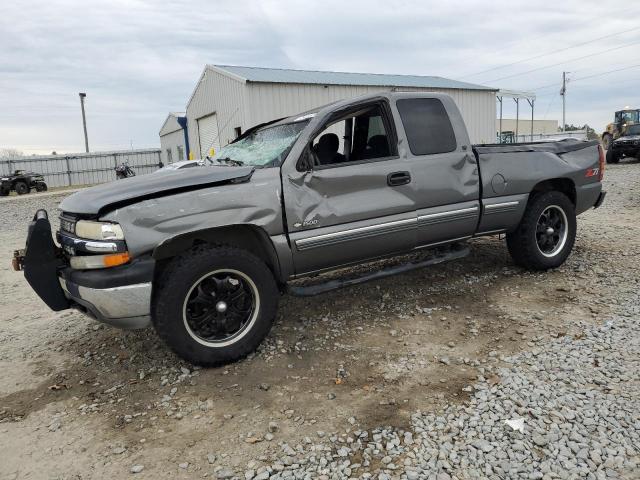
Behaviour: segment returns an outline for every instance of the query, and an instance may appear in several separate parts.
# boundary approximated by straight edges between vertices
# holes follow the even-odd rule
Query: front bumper
[[[44,302],[54,311],[58,311],[74,307],[102,322],[121,328],[143,328],[150,325],[150,306],[155,262],[151,257],[134,259],[131,263],[106,269],[92,270],[75,270],[70,268],[61,250],[53,241],[50,225],[46,211],[39,209],[29,227],[26,249],[15,253],[13,261],[14,269],[23,270],[27,281]]]
[[[102,322],[119,328],[128,329],[144,328],[150,326],[150,303],[152,286],[151,282],[107,288],[93,288],[77,284],[60,276],[59,282],[67,298],[77,305],[90,316]]]
[[[640,145],[633,144],[629,144],[617,145],[615,143],[611,150],[618,155],[624,155],[630,157],[635,157],[640,151]]]

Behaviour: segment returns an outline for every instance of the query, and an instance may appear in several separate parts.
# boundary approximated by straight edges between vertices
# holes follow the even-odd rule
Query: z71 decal
[[[585,173],[585,177],[591,177],[598,176],[600,171],[600,168],[596,167],[597,168],[591,168],[587,169]]]

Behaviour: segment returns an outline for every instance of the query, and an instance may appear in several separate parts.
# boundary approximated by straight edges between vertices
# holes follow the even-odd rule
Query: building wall
[[[558,132],[558,120],[533,120],[533,134],[549,134]],[[531,119],[520,118],[518,122],[518,130],[519,134],[531,134]],[[502,118],[502,131],[516,131],[516,119],[506,118]],[[500,129],[500,120],[497,118],[495,129],[497,133]]]
[[[236,128],[240,127],[243,131],[255,125],[278,118],[292,115],[336,101],[389,90],[389,88],[371,86],[323,85],[266,83],[244,82],[206,67],[186,109],[190,149],[196,159],[201,149],[198,128],[198,119],[216,113],[219,132],[219,145],[224,146],[236,137]],[[401,88],[402,91],[438,92],[450,94],[460,109],[469,129],[470,138],[473,143],[490,143],[495,141],[495,121],[496,115],[495,92],[487,91],[414,88]],[[166,149],[163,145],[163,156]],[[205,152],[209,146],[204,146]]]
[[[250,107],[247,114],[245,128],[273,119],[291,115],[339,100],[389,90],[388,88],[369,86],[313,85],[297,84],[257,83],[247,83],[247,103]],[[486,91],[415,88],[403,88],[397,90],[424,92],[430,91],[450,94],[460,109],[469,130],[470,139],[474,143],[490,143],[495,141],[495,134],[494,125],[496,113],[495,92]]]
[[[184,137],[184,133],[182,129],[160,136],[161,154],[162,162],[166,165],[169,163],[184,160],[186,159],[186,151]],[[184,158],[179,157],[178,147],[180,147],[184,153]],[[167,150],[171,150],[171,160],[167,151]]]
[[[200,138],[198,130],[198,119],[216,113],[218,125],[218,142],[223,147],[236,137],[235,132],[235,127],[248,128],[245,119],[245,83],[205,67],[202,78],[195,90],[186,110],[190,148],[195,158],[199,158],[200,146]],[[203,148],[208,151],[208,145]]]

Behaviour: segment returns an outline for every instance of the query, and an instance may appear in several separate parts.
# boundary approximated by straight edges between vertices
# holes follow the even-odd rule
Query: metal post
[[[499,128],[499,143],[503,143],[502,134],[502,130],[503,110],[503,105],[502,98],[501,96],[496,98],[500,101],[500,109]]]
[[[518,143],[519,125],[519,98],[514,98],[514,100],[516,104],[516,122],[515,137],[516,143]]]
[[[86,120],[84,104],[84,100],[86,97],[86,93],[79,93],[81,105],[83,124],[85,143],[85,149],[86,153],[89,153],[88,135],[87,132]]]
[[[562,132],[565,132],[566,126],[566,73],[568,73],[563,71],[562,76],[562,87],[560,93],[562,97]]]
[[[71,170],[69,160],[69,156],[65,156],[66,166],[67,170],[68,184],[70,186],[72,185]]]
[[[531,99],[527,98],[527,100],[531,107],[531,129],[530,127],[531,142],[533,142],[534,128],[534,107],[535,99]]]

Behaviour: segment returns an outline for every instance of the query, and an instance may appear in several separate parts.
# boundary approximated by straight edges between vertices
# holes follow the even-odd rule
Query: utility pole
[[[562,97],[562,132],[565,132],[566,124],[566,74],[569,73],[563,71],[562,76],[562,87],[560,93]]]
[[[86,93],[79,93],[79,94],[81,105],[82,116],[84,133],[85,143],[85,149],[88,154],[89,152],[88,135],[87,133],[86,118],[84,105],[84,101],[86,96]]]

